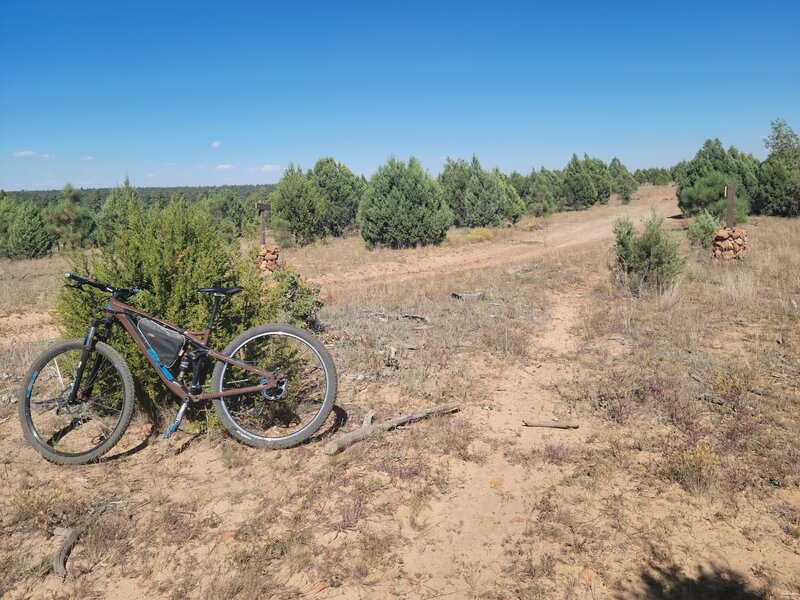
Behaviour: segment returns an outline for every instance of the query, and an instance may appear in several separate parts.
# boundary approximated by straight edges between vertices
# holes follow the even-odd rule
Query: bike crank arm
[[[164,440],[168,439],[172,434],[176,432],[180,424],[190,401],[190,397],[186,396],[176,416],[176,418],[173,422],[167,429],[163,436]]]

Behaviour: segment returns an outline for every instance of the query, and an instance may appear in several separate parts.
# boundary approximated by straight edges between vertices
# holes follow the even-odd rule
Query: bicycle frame
[[[206,346],[212,328],[202,331],[190,331],[177,327],[124,303],[113,296],[106,306],[103,319],[95,319],[87,335],[85,347],[86,351],[95,343],[94,339],[98,324],[106,324],[106,333],[101,335],[101,340],[105,341],[115,320],[121,324],[151,365],[159,377],[170,391],[184,401],[199,402],[211,399],[274,389],[277,385],[274,375],[238,360],[230,358]],[[131,318],[134,317],[148,318],[169,329],[185,336],[201,355],[197,360],[202,360],[207,357],[233,365],[259,376],[265,383],[261,385],[224,391],[195,394],[188,388],[180,384],[165,367],[155,360],[148,350],[142,337]],[[205,378],[205,372],[201,367],[199,377]],[[196,374],[192,386],[198,383]]]

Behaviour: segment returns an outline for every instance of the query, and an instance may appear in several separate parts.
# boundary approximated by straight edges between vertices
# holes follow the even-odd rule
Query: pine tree
[[[48,232],[44,221],[38,209],[30,202],[26,202],[17,209],[14,219],[8,229],[8,238],[6,244],[5,251],[8,257],[14,259],[29,259],[42,257],[50,250],[54,241],[52,235]]]

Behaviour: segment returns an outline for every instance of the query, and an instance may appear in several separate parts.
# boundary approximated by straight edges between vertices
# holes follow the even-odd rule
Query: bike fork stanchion
[[[186,395],[174,421],[168,428],[164,434],[163,437],[164,440],[168,439],[178,428],[190,401],[190,398]]]

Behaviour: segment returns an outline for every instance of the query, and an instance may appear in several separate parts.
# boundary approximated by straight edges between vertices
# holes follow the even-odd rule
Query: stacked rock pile
[[[747,231],[742,228],[725,229],[717,230],[714,234],[713,251],[714,258],[723,260],[742,259],[746,257],[748,251],[747,242]]]
[[[277,246],[272,246],[264,244],[261,244],[259,250],[258,258],[259,268],[262,272],[274,272],[278,269],[279,249]]]

